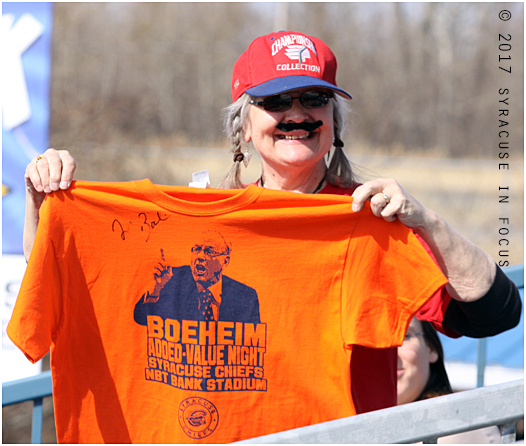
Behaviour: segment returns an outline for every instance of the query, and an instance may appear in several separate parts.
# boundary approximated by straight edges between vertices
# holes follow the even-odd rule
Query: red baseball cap
[[[322,40],[295,31],[280,31],[256,38],[236,62],[233,69],[232,86],[232,97],[234,102],[245,92],[253,96],[259,97],[279,94],[294,89],[306,87],[325,87],[333,90],[342,96],[352,99],[350,95],[345,91],[337,87],[336,80],[337,63],[334,54]]]

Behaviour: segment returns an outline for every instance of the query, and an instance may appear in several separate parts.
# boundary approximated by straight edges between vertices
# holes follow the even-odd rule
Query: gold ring
[[[38,155],[35,161],[35,164],[37,164],[40,159],[41,161],[42,157],[40,154],[39,157]]]

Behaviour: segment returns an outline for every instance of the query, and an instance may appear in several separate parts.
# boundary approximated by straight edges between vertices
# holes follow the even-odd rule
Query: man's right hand
[[[171,267],[163,264],[164,263],[159,262],[155,268],[156,272],[155,271],[154,276],[156,283],[155,287],[152,293],[149,295],[153,297],[158,297],[162,288],[164,287],[167,282],[171,279],[173,275]]]

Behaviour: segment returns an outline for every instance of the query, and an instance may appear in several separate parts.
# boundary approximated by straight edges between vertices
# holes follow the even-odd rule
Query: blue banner
[[[7,254],[19,254],[23,253],[22,240],[25,207],[25,187],[24,174],[26,166],[34,157],[48,149],[48,141],[50,106],[51,49],[52,39],[52,3],[30,3],[2,2],[2,30],[4,42],[3,79],[2,130],[2,253]]]

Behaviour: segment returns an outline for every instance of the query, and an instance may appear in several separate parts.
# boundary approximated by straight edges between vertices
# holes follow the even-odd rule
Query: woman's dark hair
[[[417,399],[417,401],[439,396],[453,393],[446,370],[445,370],[443,349],[440,340],[436,331],[430,323],[426,321],[420,321],[424,334],[424,338],[427,346],[437,353],[438,357],[437,361],[430,364],[430,373],[429,378],[423,391]]]

